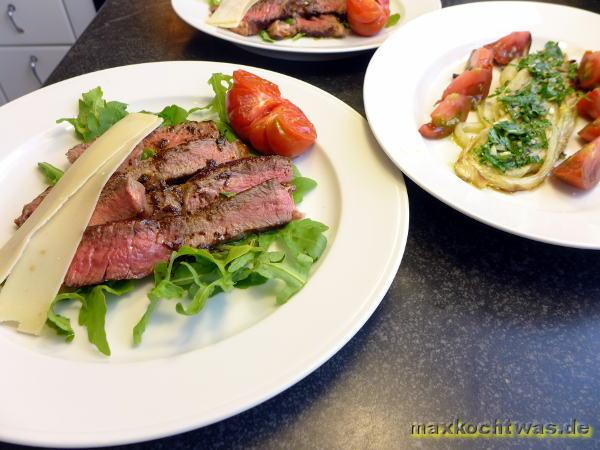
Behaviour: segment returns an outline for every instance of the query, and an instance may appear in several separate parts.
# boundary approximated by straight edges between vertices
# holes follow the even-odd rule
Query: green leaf
[[[233,197],[237,194],[234,192],[224,191],[219,193],[222,197],[229,198]]]
[[[301,32],[299,32],[292,36],[291,39],[292,41],[296,41],[300,39],[301,38],[306,36],[306,34]]]
[[[104,133],[109,128],[128,114],[126,104],[116,101],[106,102],[103,98],[103,91],[99,86],[83,94],[79,102],[79,110],[77,118],[62,118],[57,120],[57,123],[67,122],[74,126],[77,136],[85,142],[89,142]]]
[[[271,37],[266,30],[261,30],[258,34],[261,39],[265,42],[270,43],[274,43],[275,41],[275,40],[271,38]]]
[[[156,155],[156,151],[154,149],[150,148],[144,148],[141,155],[141,160],[146,160],[155,156]]]
[[[398,13],[391,15],[390,16],[385,26],[387,28],[392,27],[398,23],[401,17],[402,16]]]
[[[307,177],[303,177],[296,165],[292,165],[293,175],[292,183],[294,186],[294,190],[292,194],[293,199],[295,204],[300,204],[303,200],[305,195],[317,187],[317,182],[312,179]]]
[[[64,173],[63,171],[48,163],[44,162],[38,162],[38,168],[44,175],[47,183],[52,186],[56,184],[60,179]]]
[[[107,339],[105,329],[106,312],[107,310],[106,298],[103,291],[102,286],[96,286],[91,289],[84,302],[80,311],[79,320],[80,325],[86,326],[88,335],[88,340],[97,347],[99,351],[105,355],[110,356],[110,348]]]
[[[74,338],[74,331],[71,325],[70,319],[57,313],[55,309],[59,303],[69,300],[75,300],[79,301],[83,304],[85,301],[84,297],[76,292],[70,292],[57,295],[50,307],[48,311],[47,320],[46,324],[55,330],[60,335],[65,335],[65,342],[71,342]]]
[[[296,257],[301,254],[305,254],[309,256],[315,261],[319,259],[325,250],[327,243],[327,239],[323,234],[329,227],[319,222],[307,219],[297,221],[292,221],[281,230],[281,236],[287,248],[291,251],[293,256]]]
[[[288,18],[284,19],[284,22],[289,25],[293,25],[295,23],[295,19],[290,17],[291,18]]]
[[[198,110],[206,109],[218,115],[219,119],[216,123],[220,133],[230,142],[232,142],[238,139],[230,125],[227,110],[227,94],[233,85],[232,76],[221,73],[213,73],[211,77],[209,78],[208,83],[216,94],[209,104],[202,108],[198,108]]]
[[[139,345],[142,340],[142,336],[159,302],[159,298],[150,298],[150,302],[145,312],[142,317],[139,321],[135,326],[133,330],[133,339],[134,345]]]
[[[180,124],[186,121],[190,113],[193,112],[192,110],[188,111],[186,109],[182,108],[174,104],[166,107],[160,112],[157,115],[163,119],[163,126],[172,126]]]

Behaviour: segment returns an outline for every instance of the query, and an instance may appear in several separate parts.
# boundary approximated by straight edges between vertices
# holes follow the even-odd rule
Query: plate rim
[[[499,230],[530,240],[563,247],[587,250],[600,250],[600,240],[596,243],[589,243],[572,240],[559,239],[544,235],[540,235],[497,222],[482,215],[472,211],[466,206],[456,205],[419,178],[400,156],[401,151],[395,151],[385,144],[375,120],[374,106],[371,100],[372,96],[368,94],[377,64],[381,64],[380,59],[387,46],[391,46],[394,39],[398,39],[404,31],[398,30],[395,35],[390,37],[375,53],[371,59],[367,68],[363,85],[363,96],[366,116],[372,131],[375,137],[383,150],[390,159],[408,178],[433,197],[466,216]],[[584,9],[569,5],[545,3],[537,1],[521,0],[500,1],[496,0],[484,0],[486,1],[468,3],[446,7],[418,17],[403,27],[411,29],[419,26],[420,22],[430,20],[431,17],[443,16],[452,11],[464,9],[469,10],[492,6],[507,8],[516,8],[532,7],[549,10],[568,10],[572,13],[597,16],[600,21],[600,14]]]
[[[13,428],[7,429],[0,423],[0,440],[17,444],[67,447],[115,445],[146,441],[184,432],[212,424],[247,410],[275,396],[307,376],[327,361],[354,336],[371,316],[384,297],[396,275],[404,254],[409,230],[409,202],[405,184],[401,173],[379,152],[377,142],[369,134],[366,120],[352,108],[334,96],[319,88],[296,78],[263,69],[243,65],[206,61],[166,61],[130,65],[100,70],[68,79],[49,86],[18,99],[0,108],[0,117],[4,111],[12,112],[39,97],[55,95],[51,91],[59,92],[60,88],[81,81],[87,77],[91,79],[103,74],[114,74],[121,70],[126,71],[136,67],[183,65],[219,66],[219,70],[242,68],[264,74],[271,74],[279,79],[283,78],[312,90],[322,98],[334,103],[346,109],[353,119],[361,121],[367,131],[366,137],[372,142],[374,157],[380,160],[378,164],[387,165],[382,170],[393,172],[395,180],[394,186],[398,195],[398,205],[399,227],[394,237],[394,245],[390,245],[385,268],[381,272],[385,276],[377,276],[378,284],[369,287],[369,302],[365,298],[345,329],[341,329],[338,335],[331,337],[332,343],[322,350],[317,357],[310,357],[308,362],[299,362],[303,369],[290,368],[294,375],[283,373],[280,380],[267,388],[254,389],[243,402],[238,399],[231,400],[242,404],[205,420],[199,420],[194,414],[187,418],[174,419],[177,424],[166,425],[162,427],[153,427],[152,431],[142,431],[134,428],[113,433],[97,432],[94,441],[84,434],[66,438],[59,438],[60,433],[51,436],[33,435],[25,429],[21,433]],[[165,360],[161,359],[131,363],[151,367]],[[78,363],[66,361],[56,361],[57,366],[71,366]],[[109,438],[97,439],[100,433],[111,434]],[[178,358],[182,360],[191,358],[187,353]],[[35,355],[41,359],[48,359],[48,355]],[[213,351],[221,342],[209,347]],[[86,366],[95,364],[83,362]],[[28,349],[21,349],[23,353]]]

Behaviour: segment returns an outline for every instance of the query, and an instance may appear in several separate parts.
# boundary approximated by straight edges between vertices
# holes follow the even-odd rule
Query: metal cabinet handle
[[[16,7],[12,4],[8,4],[7,9],[7,14],[15,29],[18,33],[24,33],[24,29],[23,28],[19,27],[15,20],[14,16],[16,11]]]
[[[35,55],[31,55],[30,58],[29,64],[32,72],[34,76],[41,86],[43,82],[37,71],[37,67],[38,59]]]

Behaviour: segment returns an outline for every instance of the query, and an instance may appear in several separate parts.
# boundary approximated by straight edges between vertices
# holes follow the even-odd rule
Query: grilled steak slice
[[[314,37],[332,37],[339,38],[343,37],[347,34],[347,30],[336,15],[321,15],[308,18],[298,17],[293,19],[293,22],[289,23],[283,20],[278,20],[272,23],[267,29],[269,36],[278,40],[290,38],[300,33],[307,36]]]
[[[252,6],[238,27],[232,29],[232,31],[245,36],[254,35],[266,27],[275,20],[299,16],[307,17],[324,14],[331,14],[342,15],[346,14],[346,0],[262,0]]]
[[[127,172],[130,176],[138,180],[149,190],[161,188],[167,183],[171,183],[194,174],[199,170],[209,166],[213,166],[249,156],[249,149],[240,141],[229,142],[225,139],[216,138],[193,141],[173,148],[158,151],[154,157],[141,162]]]
[[[206,248],[241,236],[245,233],[269,229],[283,225],[292,220],[295,207],[288,189],[279,182],[269,181],[239,194],[229,199],[225,199],[194,215],[180,216],[173,216],[158,220],[131,220],[111,223],[88,228],[85,233],[65,278],[65,286],[77,287],[94,284],[109,280],[141,278],[150,274],[157,263],[168,260],[172,252],[183,245]]]
[[[163,190],[157,190],[149,193],[147,197],[148,206],[144,212],[144,216],[157,218],[168,214],[193,214],[215,202],[224,196],[241,192],[270,180],[275,180],[285,184],[291,182],[293,175],[291,161],[287,158],[279,156],[261,156],[259,157],[241,159],[203,170],[185,183],[178,185],[171,186]]]
[[[187,121],[179,125],[167,127],[161,126],[148,135],[134,150],[127,162],[134,164],[140,160],[140,156],[144,148],[149,148],[156,151],[175,147],[193,140],[213,138],[211,139],[217,139],[220,135],[213,121],[195,122],[197,121]],[[93,142],[79,144],[69,150],[66,155],[70,163],[74,163]]]
[[[141,188],[151,190],[163,187],[163,185],[192,175],[202,168],[248,156],[249,150],[240,140],[230,143],[220,137],[214,122],[188,122],[186,126],[165,127],[161,133],[155,132],[145,138],[132,154],[137,154],[134,164],[130,156],[128,165],[122,165],[118,172],[109,180],[103,191],[111,192],[110,207],[103,207],[101,202],[109,199],[102,195],[97,206],[102,210],[93,217],[92,225],[134,217],[143,211],[145,203],[138,201],[145,196]],[[18,227],[23,224],[42,201],[49,191],[49,188],[24,207],[21,216],[14,220]],[[142,161],[139,156],[146,143],[153,145],[156,152],[154,157]],[[184,134],[186,139],[191,136],[207,136],[200,140],[191,141],[171,148],[172,143],[180,142]],[[176,135],[168,140],[165,134],[167,130],[176,131]],[[130,177],[131,182],[123,182],[122,176]],[[119,197],[123,202],[122,208],[117,205]]]
[[[146,204],[146,191],[143,185],[134,179],[122,174],[118,174],[109,181],[103,190],[100,196],[95,210],[90,220],[89,225],[90,226],[126,219],[137,216],[144,211]],[[24,206],[20,216],[14,220],[15,224],[19,227],[26,221],[39,205],[50,191],[52,187],[49,187],[44,191],[30,203]]]

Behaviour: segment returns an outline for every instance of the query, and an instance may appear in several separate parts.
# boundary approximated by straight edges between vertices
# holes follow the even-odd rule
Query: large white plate
[[[173,304],[165,301],[147,330],[142,345],[134,350],[131,345],[131,329],[147,304],[144,285],[127,298],[111,301],[106,328],[114,355],[107,359],[93,349],[80,328],[74,343],[66,345],[49,330],[40,339],[20,334],[7,325],[0,326],[0,354],[3,360],[0,388],[0,440],[46,446],[99,446],[145,440],[181,432],[221,420],[268,399],[307,375],[330,357],[356,333],[383,298],[400,264],[408,231],[408,201],[401,173],[386,160],[361,116],[332,95],[292,78],[256,68],[245,68],[278,84],[285,96],[299,105],[314,122],[319,134],[316,148],[296,161],[302,172],[320,182],[318,188],[307,196],[300,208],[306,215],[329,225],[329,246],[306,287],[285,305],[278,308],[269,289],[248,290],[215,297],[200,315],[186,319],[173,312]],[[66,167],[65,150],[75,142],[71,128],[55,124],[55,118],[73,116],[80,93],[99,85],[105,90],[105,98],[128,102],[131,110],[156,110],[175,102],[186,107],[205,104],[212,95],[206,82],[212,72],[231,73],[237,66],[206,62],[170,62],[127,66],[88,74],[47,87],[0,108],[0,121],[4,129],[0,168],[0,180],[5,187],[1,202],[0,242],[4,242],[15,231],[11,222],[22,206],[44,187],[34,163],[45,160]]]
[[[441,8],[441,0],[390,0],[391,13],[401,13],[401,19],[399,23],[393,27],[386,28],[374,37],[362,37],[351,35],[341,39],[323,39],[303,38],[295,41],[289,39],[271,43],[264,42],[259,36],[245,37],[224,29],[207,24],[206,21],[210,12],[207,0],[171,0],[172,5],[177,14],[186,22],[199,30],[211,35],[234,43],[255,52],[269,56],[290,59],[308,60],[323,59],[330,59],[343,56],[348,54],[376,48],[394,31],[415,17]]]
[[[447,204],[476,219],[503,230],[529,238],[555,244],[584,248],[600,248],[600,187],[584,194],[548,179],[538,188],[532,191],[507,194],[488,189],[480,190],[456,177],[452,167],[460,149],[449,139],[430,141],[423,139],[417,131],[419,125],[429,121],[429,114],[454,72],[461,72],[471,50],[517,30],[530,30],[534,39],[533,49],[540,49],[547,40],[557,40],[570,57],[579,59],[585,49],[600,49],[600,15],[569,7],[529,2],[503,2],[470,4],[444,9],[412,21],[387,40],[374,56],[367,70],[364,88],[364,99],[368,120],[376,137],[388,155],[404,173],[423,188]],[[567,149],[569,155],[581,146],[574,135]]]

